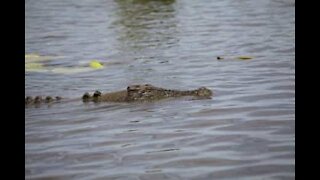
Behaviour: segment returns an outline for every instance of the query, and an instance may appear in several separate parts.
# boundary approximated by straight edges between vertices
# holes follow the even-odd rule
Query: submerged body
[[[98,91],[94,92],[92,96],[88,93],[85,93],[81,98],[83,102],[91,102],[89,101],[98,102],[142,102],[153,101],[173,97],[190,96],[194,96],[202,98],[211,98],[212,94],[212,91],[204,87],[199,88],[195,90],[186,90],[188,91],[176,90],[166,89],[154,86],[150,84],[145,84],[141,85],[132,85],[128,86],[126,90],[119,91],[107,93],[102,93]],[[50,103],[54,102],[61,101],[62,97],[51,98],[53,97],[48,96],[44,99],[40,96],[33,98],[29,96],[25,100],[25,104],[28,105],[33,104]],[[69,101],[80,100],[78,99],[70,99]]]

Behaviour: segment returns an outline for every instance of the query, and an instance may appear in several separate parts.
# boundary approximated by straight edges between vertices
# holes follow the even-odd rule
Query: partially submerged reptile
[[[211,90],[205,87],[203,87],[193,90],[187,90],[185,91],[181,90],[163,89],[165,88],[156,87],[150,84],[144,84],[142,85],[132,85],[128,86],[126,90],[119,91],[107,93],[102,93],[99,91],[95,91],[91,96],[87,91],[81,98],[83,102],[141,102],[145,102],[158,100],[172,97],[193,96],[201,98],[211,98],[212,94],[213,94]],[[34,104],[37,105],[44,103],[50,104],[50,103],[63,101],[64,99],[59,96],[55,97],[47,96],[43,99],[41,96],[37,96],[34,98],[28,95],[25,99],[25,104],[28,105]],[[70,99],[66,101],[80,100],[78,99]]]

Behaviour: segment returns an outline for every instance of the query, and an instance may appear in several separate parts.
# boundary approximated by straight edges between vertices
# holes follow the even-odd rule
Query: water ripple
[[[63,57],[41,62],[45,68],[74,68],[86,66],[93,59],[98,59],[106,65],[102,70],[70,74],[25,72],[25,91],[28,96],[47,95],[79,99],[71,102],[56,103],[49,106],[31,106],[25,108],[25,179],[154,179],[295,179],[295,173],[295,22],[295,0],[285,0],[205,1],[197,2],[189,0],[182,1],[176,0],[153,1],[149,0],[117,0],[113,1],[97,0],[44,1],[26,0],[25,31],[26,54],[35,53],[40,55]],[[148,103],[82,103],[80,98],[83,93],[98,90],[105,92],[125,89],[130,84],[148,83],[172,89],[193,89],[205,86],[213,91],[213,99],[197,100],[190,98],[180,98]],[[227,58],[217,61],[217,56],[227,57],[252,56],[251,60],[241,60],[234,58]]]

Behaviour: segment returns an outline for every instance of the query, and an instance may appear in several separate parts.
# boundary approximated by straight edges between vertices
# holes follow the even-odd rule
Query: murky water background
[[[205,86],[213,90],[214,98],[207,100],[198,100],[176,99],[144,104],[107,103],[86,105],[79,101],[25,109],[25,167],[26,179],[236,179],[294,179],[295,175],[295,6],[294,0],[243,0],[239,1],[225,0],[221,1],[207,0],[200,1],[186,0],[67,0],[25,0],[25,37],[26,53],[37,53],[48,56],[61,56],[61,58],[44,62],[47,67],[74,67],[83,66],[93,59],[98,59],[107,64],[104,69],[72,74],[25,72],[25,87],[26,95],[58,95],[66,97],[79,97],[86,91],[92,92],[97,89],[104,92],[124,89],[129,84],[149,83],[158,86],[175,89],[192,89]],[[242,55],[255,56],[253,60],[216,60],[216,56],[240,56]]]

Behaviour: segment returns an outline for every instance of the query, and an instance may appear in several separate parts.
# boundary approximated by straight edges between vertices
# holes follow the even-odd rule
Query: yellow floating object
[[[31,53],[29,54],[25,54],[25,62],[29,62],[27,63],[31,62],[30,63],[43,61],[55,59],[60,58],[62,57],[56,56],[43,56],[35,53]]]
[[[38,58],[41,56],[38,54],[33,53],[29,54],[25,54],[25,57],[26,59],[31,58]]]
[[[234,57],[228,57],[225,59],[232,59],[247,60],[252,59],[255,57],[247,56],[238,56]],[[217,59],[218,60],[222,60],[226,58],[224,57],[218,56]]]
[[[239,56],[238,59],[244,60],[248,60],[253,58],[254,57],[246,56]]]
[[[62,74],[73,74],[82,73],[86,72],[93,71],[93,69],[89,67],[60,67],[58,68],[54,68],[50,70],[51,73]]]
[[[96,60],[92,60],[90,63],[90,67],[96,69],[104,68],[103,67],[102,63],[100,63],[100,62]]]
[[[43,68],[43,64],[39,63],[25,63],[25,69],[29,70],[32,69],[42,69]]]

